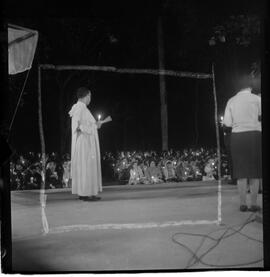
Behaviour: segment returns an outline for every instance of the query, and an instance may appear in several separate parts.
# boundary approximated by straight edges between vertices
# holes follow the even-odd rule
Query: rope
[[[11,129],[16,115],[19,105],[19,104],[21,100],[22,95],[24,91],[25,87],[29,74],[30,70],[28,70],[27,73],[26,78],[25,78],[23,86],[18,100],[13,116],[9,127],[9,131],[7,140],[9,140]]]

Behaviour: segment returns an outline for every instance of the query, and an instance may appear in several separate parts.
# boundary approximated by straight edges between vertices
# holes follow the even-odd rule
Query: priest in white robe
[[[97,129],[101,127],[100,121],[96,121],[87,106],[91,103],[91,91],[87,88],[82,87],[77,90],[78,103],[74,104],[69,113],[71,120],[72,137],[71,148],[71,168],[72,190],[72,194],[77,194],[80,200],[89,201],[93,201],[100,200],[99,194],[102,190],[101,164],[100,161],[100,149]]]

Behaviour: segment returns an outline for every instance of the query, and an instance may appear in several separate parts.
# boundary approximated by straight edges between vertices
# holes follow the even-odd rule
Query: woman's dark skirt
[[[245,132],[233,133],[231,135],[231,142],[230,144],[232,160],[233,172],[233,178],[262,178],[262,168],[261,145],[261,132],[257,131],[249,131]]]

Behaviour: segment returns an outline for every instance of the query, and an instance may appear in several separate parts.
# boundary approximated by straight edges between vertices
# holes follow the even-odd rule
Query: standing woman
[[[72,190],[72,194],[77,194],[80,200],[89,201],[95,201],[100,200],[98,193],[102,191],[101,165],[100,160],[100,151],[98,134],[97,129],[101,127],[101,123],[94,118],[87,107],[91,101],[91,93],[89,89],[84,87],[82,87],[77,90],[77,95],[78,101],[73,106],[69,113],[72,121],[71,124],[72,133],[71,152],[71,168]]]
[[[240,199],[240,211],[244,212],[248,210],[254,212],[261,210],[257,203],[257,197],[259,188],[260,180],[262,177],[261,141],[261,99],[259,96],[252,93],[251,77],[246,76],[241,79],[240,90],[236,95],[229,99],[225,110],[224,123],[227,127],[232,127],[231,139],[230,146],[232,158],[233,174],[233,178],[237,178],[237,183]],[[250,188],[250,208],[247,207],[246,198],[247,186],[247,182],[249,182]]]

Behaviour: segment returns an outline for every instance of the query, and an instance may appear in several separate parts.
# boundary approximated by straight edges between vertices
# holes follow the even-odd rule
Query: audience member
[[[156,166],[156,164],[154,160],[153,159],[150,163],[149,167],[146,170],[146,177],[149,183],[153,184],[158,183],[159,183],[163,182],[162,177],[162,173],[160,168]]]

